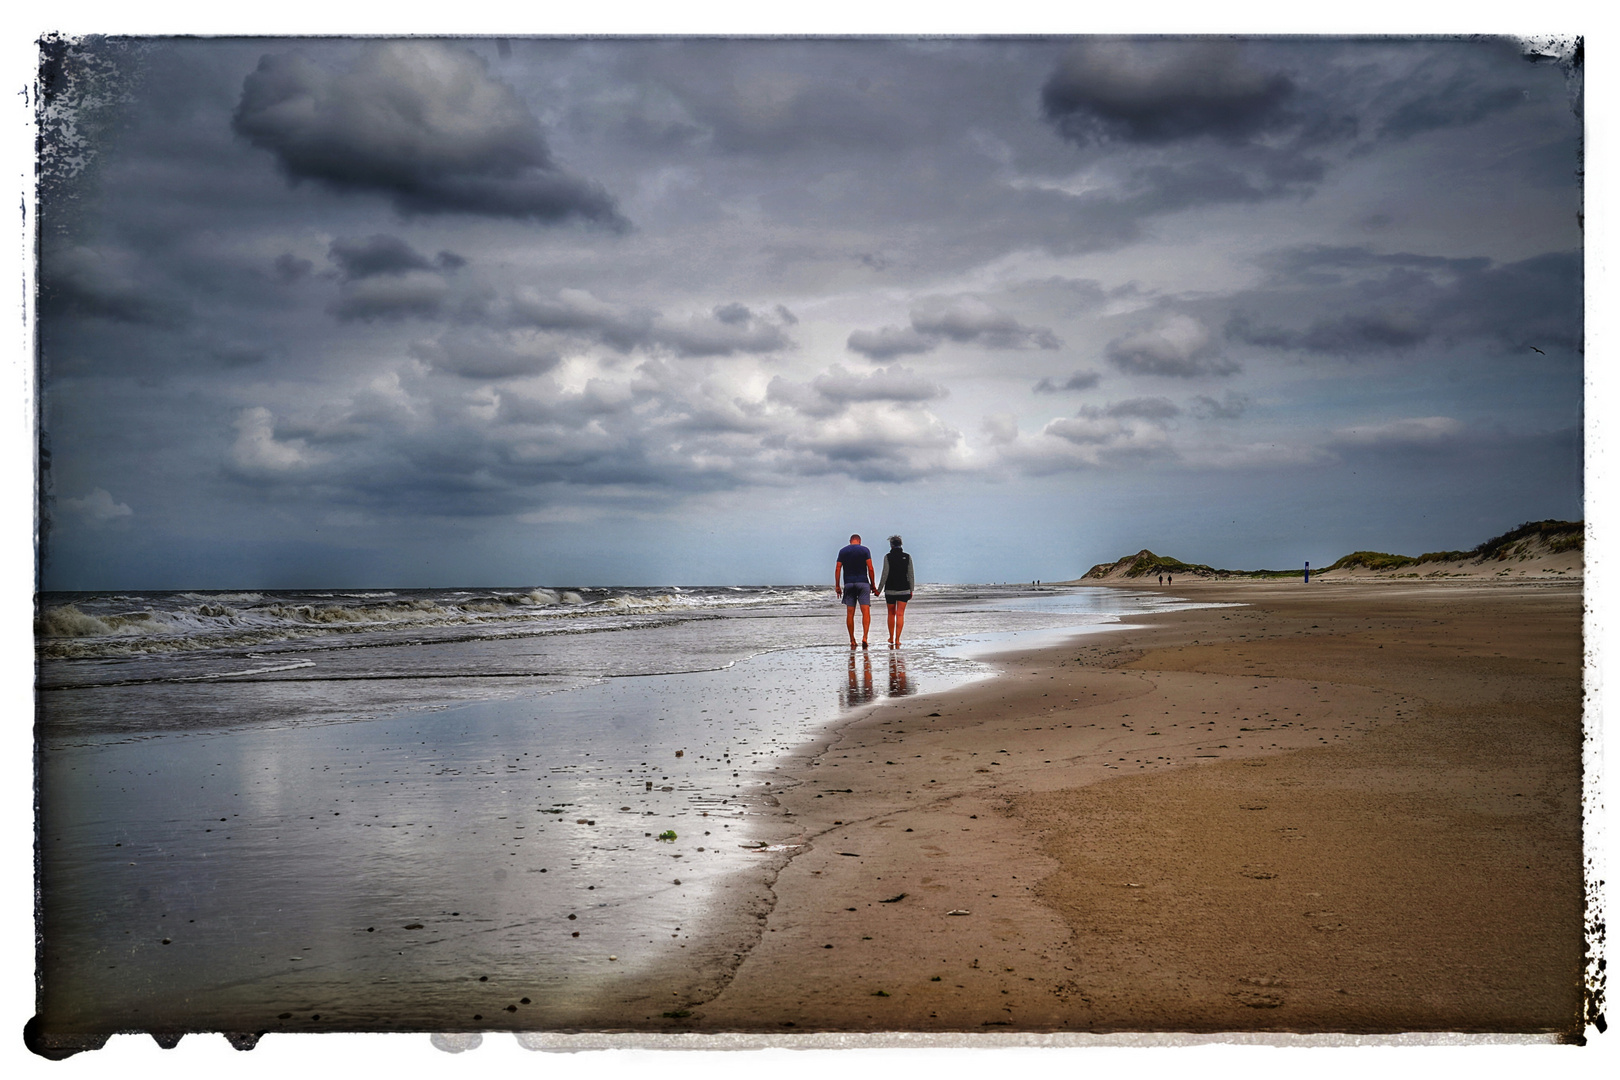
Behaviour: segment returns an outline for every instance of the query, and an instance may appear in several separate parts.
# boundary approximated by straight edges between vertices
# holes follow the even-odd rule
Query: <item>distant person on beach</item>
[[[887,606],[887,620],[890,648],[899,646],[904,623],[905,607],[912,597],[915,584],[914,567],[910,555],[903,550],[901,536],[894,535],[889,538],[891,548],[884,561],[882,573],[878,583],[878,592],[884,596]]]
[[[1164,575],[1162,572],[1158,574],[1158,584],[1162,586],[1164,583]]]
[[[849,543],[839,552],[835,566],[835,592],[839,594],[847,610],[846,621],[851,648],[855,648],[854,623],[855,606],[859,605],[862,617],[862,648],[866,648],[869,631],[871,594],[875,578],[869,549],[862,545],[860,534],[852,534]]]

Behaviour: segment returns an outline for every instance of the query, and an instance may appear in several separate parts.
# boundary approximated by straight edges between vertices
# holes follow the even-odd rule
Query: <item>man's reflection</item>
[[[889,657],[889,679],[888,696],[893,697],[905,696],[915,692],[909,682],[904,656],[898,652],[890,652]]]
[[[873,674],[870,653],[863,651],[860,656],[860,673],[857,672],[857,660],[855,654],[851,654],[848,661],[847,686],[840,689],[840,703],[842,707],[847,708],[870,703],[878,696],[873,688]]]

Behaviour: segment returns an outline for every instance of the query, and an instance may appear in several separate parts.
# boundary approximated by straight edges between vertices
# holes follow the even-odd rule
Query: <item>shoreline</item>
[[[685,1017],[608,1019],[598,1030],[680,1032],[1345,1032],[1460,1031],[1578,1036],[1582,1004],[1581,737],[1580,584],[1453,581],[1336,582],[1309,594],[1299,582],[1187,582],[1174,596],[1246,605],[1132,617],[1132,627],[998,656],[999,677],[926,697],[884,701],[783,762],[774,823],[799,841],[767,883],[772,897],[756,936],[716,995],[684,1004]],[[1425,769],[1402,768],[1402,755],[1428,755]],[[1506,738],[1522,751],[1504,755],[1489,740]]]

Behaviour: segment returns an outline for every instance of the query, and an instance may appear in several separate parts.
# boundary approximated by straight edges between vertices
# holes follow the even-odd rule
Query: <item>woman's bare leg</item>
[[[890,605],[890,616],[893,628],[892,639],[893,644],[899,646],[904,624],[904,615],[907,602],[901,601]]]

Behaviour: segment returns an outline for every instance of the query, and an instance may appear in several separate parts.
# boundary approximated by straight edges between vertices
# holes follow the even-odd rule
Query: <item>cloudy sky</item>
[[[904,533],[925,581],[1058,580],[1140,548],[1236,569],[1323,564],[1349,551],[1463,549],[1528,519],[1581,517],[1583,331],[1579,84],[1553,48],[1502,40],[1045,38],[973,40],[154,40],[67,50],[46,111],[39,278],[46,589],[822,582],[845,536]]]

